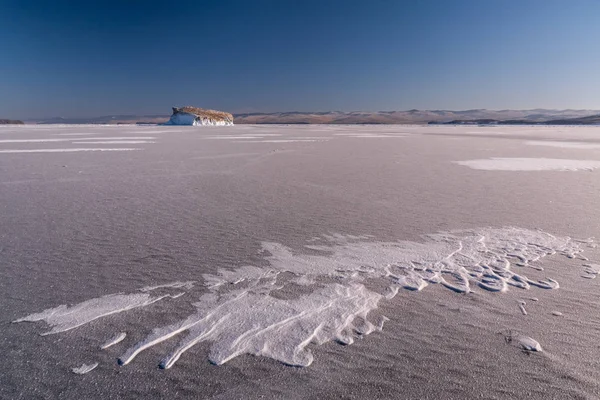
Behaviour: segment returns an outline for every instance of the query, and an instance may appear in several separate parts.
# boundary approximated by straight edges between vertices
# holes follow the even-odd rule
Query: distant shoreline
[[[298,111],[265,113],[242,113],[234,114],[234,124],[262,124],[271,125],[278,124],[301,125],[313,124],[354,125],[423,125],[431,124],[472,125],[595,125],[600,124],[600,110],[552,110],[544,109],[522,110],[493,110],[477,109],[460,111],[444,110],[418,110],[414,109],[406,111],[352,111],[302,112]],[[170,119],[170,115],[129,115],[122,114],[96,117],[89,117],[65,118],[61,117],[43,118],[25,118],[23,123],[30,124],[136,124],[140,125],[165,123]]]

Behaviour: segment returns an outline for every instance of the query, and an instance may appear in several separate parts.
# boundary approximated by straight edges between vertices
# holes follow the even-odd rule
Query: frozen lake
[[[231,127],[77,126],[0,126],[0,292],[2,332],[1,398],[310,398],[594,398],[600,394],[599,327],[600,253],[600,127],[556,127],[245,125]]]

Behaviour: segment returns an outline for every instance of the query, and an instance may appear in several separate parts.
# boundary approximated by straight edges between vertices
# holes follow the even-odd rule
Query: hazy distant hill
[[[157,123],[163,123],[169,120],[170,115],[110,115],[108,116],[82,118],[69,118],[57,117],[37,119],[27,119],[26,122],[40,124],[134,124],[138,122]]]
[[[547,110],[543,109],[527,110],[495,110],[476,109],[461,111],[437,110],[380,111],[376,112],[364,112],[360,111],[350,112],[333,111],[329,112],[296,112],[235,114],[235,124],[307,124],[311,123],[332,124],[425,124],[431,122],[447,122],[461,120],[494,120],[498,121],[509,120],[521,120],[525,123],[540,122],[557,119],[581,118],[600,113],[595,110]]]
[[[570,124],[587,124],[600,114],[600,110],[553,110],[543,109],[521,110],[494,110],[476,109],[460,111],[440,110],[418,110],[414,109],[406,111],[382,111],[370,112],[360,111],[346,112],[338,111],[316,112],[296,112],[256,113],[234,114],[234,124],[417,124],[458,122],[462,121],[487,120],[500,121],[508,123],[523,123],[550,122],[560,124],[564,121],[571,120]],[[112,115],[90,118],[64,118],[30,119],[25,122],[44,124],[124,124],[147,123],[163,123],[169,120],[169,115]]]
[[[535,120],[537,119],[516,119],[518,120],[511,119],[507,120],[485,119],[466,119],[454,120],[446,122],[430,121],[429,124],[467,125],[520,125],[524,124],[547,125],[600,125],[600,115],[591,115],[589,116],[573,118],[553,119]]]
[[[5,124],[24,124],[23,121],[17,120],[4,119],[0,119],[0,125]]]
[[[552,120],[547,122],[548,124],[559,125],[570,125],[574,124],[579,125],[600,125],[600,114],[596,114],[598,115],[593,115],[584,117],[567,119],[562,119]]]

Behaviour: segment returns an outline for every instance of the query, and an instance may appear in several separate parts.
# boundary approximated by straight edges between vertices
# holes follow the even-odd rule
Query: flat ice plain
[[[0,126],[0,274],[0,316],[3,327],[0,398],[175,398],[183,396],[198,398],[595,398],[600,392],[598,312],[600,209],[597,205],[600,183],[600,127],[304,126],[240,126],[228,127],[100,126]]]

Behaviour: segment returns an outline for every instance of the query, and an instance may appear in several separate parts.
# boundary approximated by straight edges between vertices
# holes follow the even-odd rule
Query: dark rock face
[[[16,124],[20,125],[24,124],[23,121],[17,120],[4,119],[0,119],[0,124]]]

